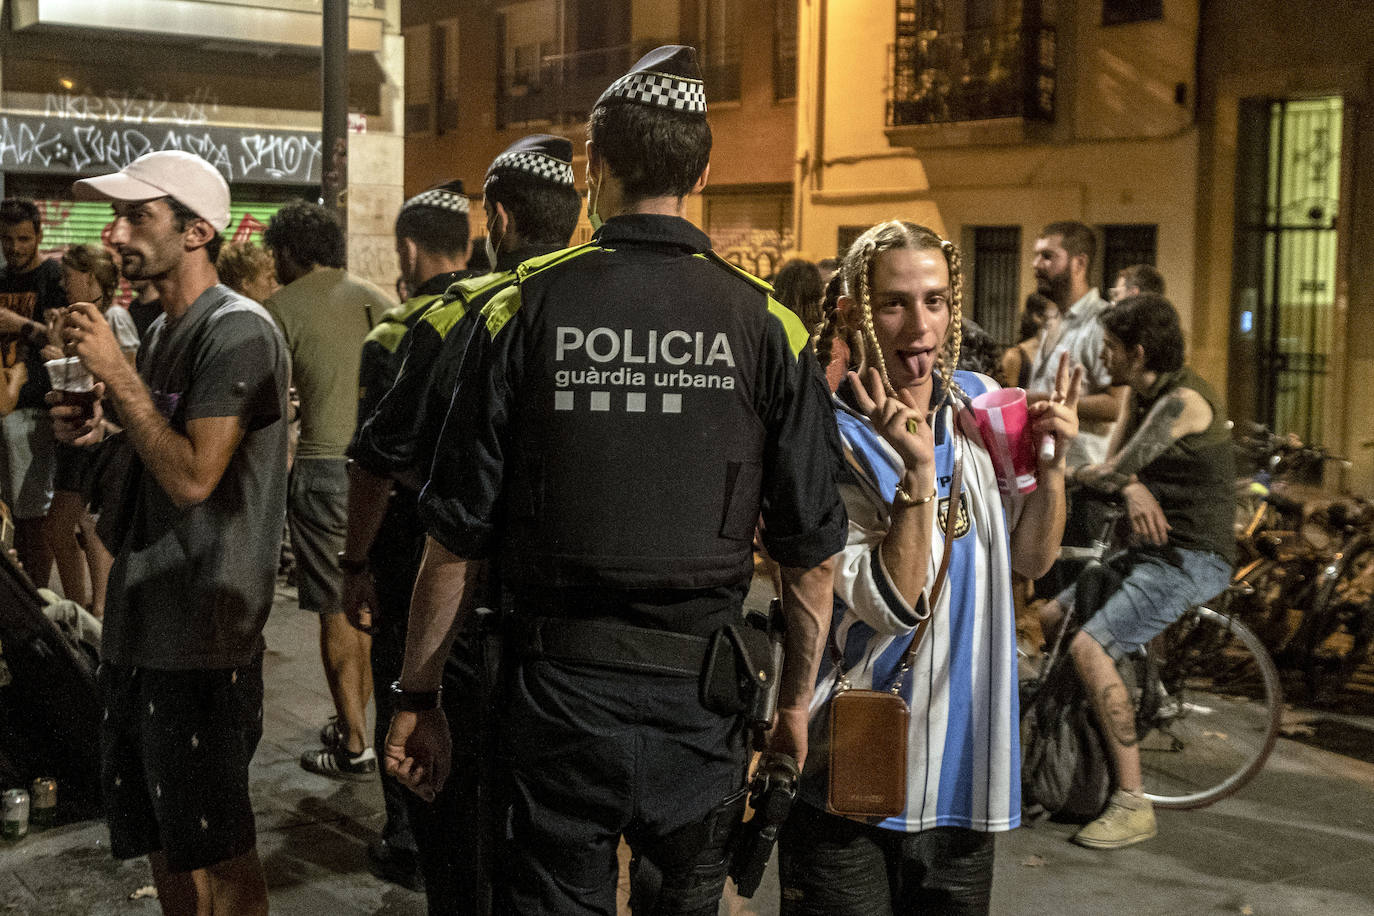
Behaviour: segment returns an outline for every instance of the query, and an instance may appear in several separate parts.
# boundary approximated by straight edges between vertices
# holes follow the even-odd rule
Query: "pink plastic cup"
[[[972,411],[993,463],[999,489],[1005,494],[1016,492],[1023,494],[1034,491],[1037,485],[1036,474],[1037,461],[1028,415],[1026,392],[1019,388],[1007,388],[985,393],[972,400]]]

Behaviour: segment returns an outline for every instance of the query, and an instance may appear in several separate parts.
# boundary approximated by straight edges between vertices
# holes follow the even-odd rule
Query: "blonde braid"
[[[842,328],[842,316],[838,307],[838,300],[841,288],[841,275],[837,272],[826,285],[822,306],[822,318],[812,330],[810,344],[819,364],[825,369],[829,366],[833,358],[833,350],[835,338],[840,335]]]
[[[865,351],[871,350],[874,363],[879,373],[884,388],[888,395],[895,395],[895,390],[890,382],[881,348],[877,339],[871,308],[870,290],[871,276],[876,258],[877,246],[871,240],[862,253],[862,262],[859,274],[859,291],[860,321],[866,345]]]
[[[946,258],[950,277],[950,325],[945,346],[937,360],[937,367],[946,383],[947,388],[963,399],[968,399],[953,376],[958,367],[962,338],[962,260],[958,247],[948,240],[940,239],[940,247]]]

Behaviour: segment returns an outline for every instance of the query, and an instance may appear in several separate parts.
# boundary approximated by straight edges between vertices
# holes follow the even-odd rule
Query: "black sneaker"
[[[339,721],[338,716],[331,716],[327,723],[320,729],[319,736],[322,746],[327,749],[334,750],[346,749],[347,737],[347,730]]]
[[[384,840],[377,840],[368,844],[366,852],[371,873],[380,879],[403,887],[415,892],[424,892],[424,880],[416,852],[391,846]]]
[[[333,778],[360,780],[370,780],[377,772],[377,759],[373,749],[369,747],[356,755],[350,755],[347,750],[336,748],[322,748],[305,752],[300,757],[300,764],[306,771]]]

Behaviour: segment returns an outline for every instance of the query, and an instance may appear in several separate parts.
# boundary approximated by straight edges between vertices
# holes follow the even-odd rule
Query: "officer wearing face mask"
[[[507,785],[506,837],[496,898],[509,912],[616,912],[617,845],[622,837],[663,875],[654,913],[715,913],[726,878],[725,849],[744,809],[747,735],[739,697],[715,685],[737,687],[740,610],[752,576],[752,536],[762,511],[765,544],[784,569],[787,658],[770,750],[802,761],[806,751],[806,716],[831,608],[831,555],[843,546],[847,522],[835,485],[842,461],[826,388],[799,320],[774,300],[768,287],[712,253],[709,239],[684,218],[686,197],[705,186],[710,148],[704,89],[693,48],[670,46],[654,50],[601,94],[590,116],[587,150],[592,243],[520,267],[514,284],[491,299],[472,335],[420,508],[429,535],[412,605],[406,653],[386,755],[389,771],[422,794],[437,791],[449,774],[448,733],[437,695],[447,646],[473,608],[473,590],[489,560],[498,570],[509,663],[500,740]]]
[[[404,314],[405,336],[393,333],[395,357],[387,376],[374,379],[380,390],[360,401],[359,429],[350,448],[349,526],[344,556],[343,607],[353,625],[373,632],[373,673],[379,701],[378,727],[385,730],[391,715],[388,687],[400,673],[408,607],[424,535],[414,508],[420,482],[428,474],[434,445],[452,396],[463,347],[484,302],[513,281],[515,265],[565,247],[581,212],[581,200],[574,187],[569,140],[549,135],[535,135],[518,140],[492,162],[483,187],[492,273],[463,275],[416,311]],[[445,708],[459,745],[459,773],[431,805],[409,792],[402,792],[412,825],[431,915],[483,913],[486,851],[478,809],[481,699],[483,686],[471,641],[459,640],[444,668]]]

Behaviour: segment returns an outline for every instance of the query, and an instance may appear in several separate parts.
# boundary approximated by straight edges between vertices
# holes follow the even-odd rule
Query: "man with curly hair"
[[[345,452],[354,432],[361,346],[371,327],[392,304],[380,289],[345,272],[345,240],[341,225],[331,209],[296,200],[282,207],[272,218],[263,238],[274,258],[281,289],[263,303],[283,332],[292,360],[292,382],[299,394],[301,430],[288,488],[288,528],[298,567],[299,607],[319,614],[321,655],[337,718],[322,731],[323,747],[304,751],[299,762],[308,771],[339,778],[370,779],[377,771],[376,755],[366,740],[365,713],[372,689],[370,669],[370,636],[351,627],[340,609],[341,575],[338,560],[346,532],[348,483]]]

